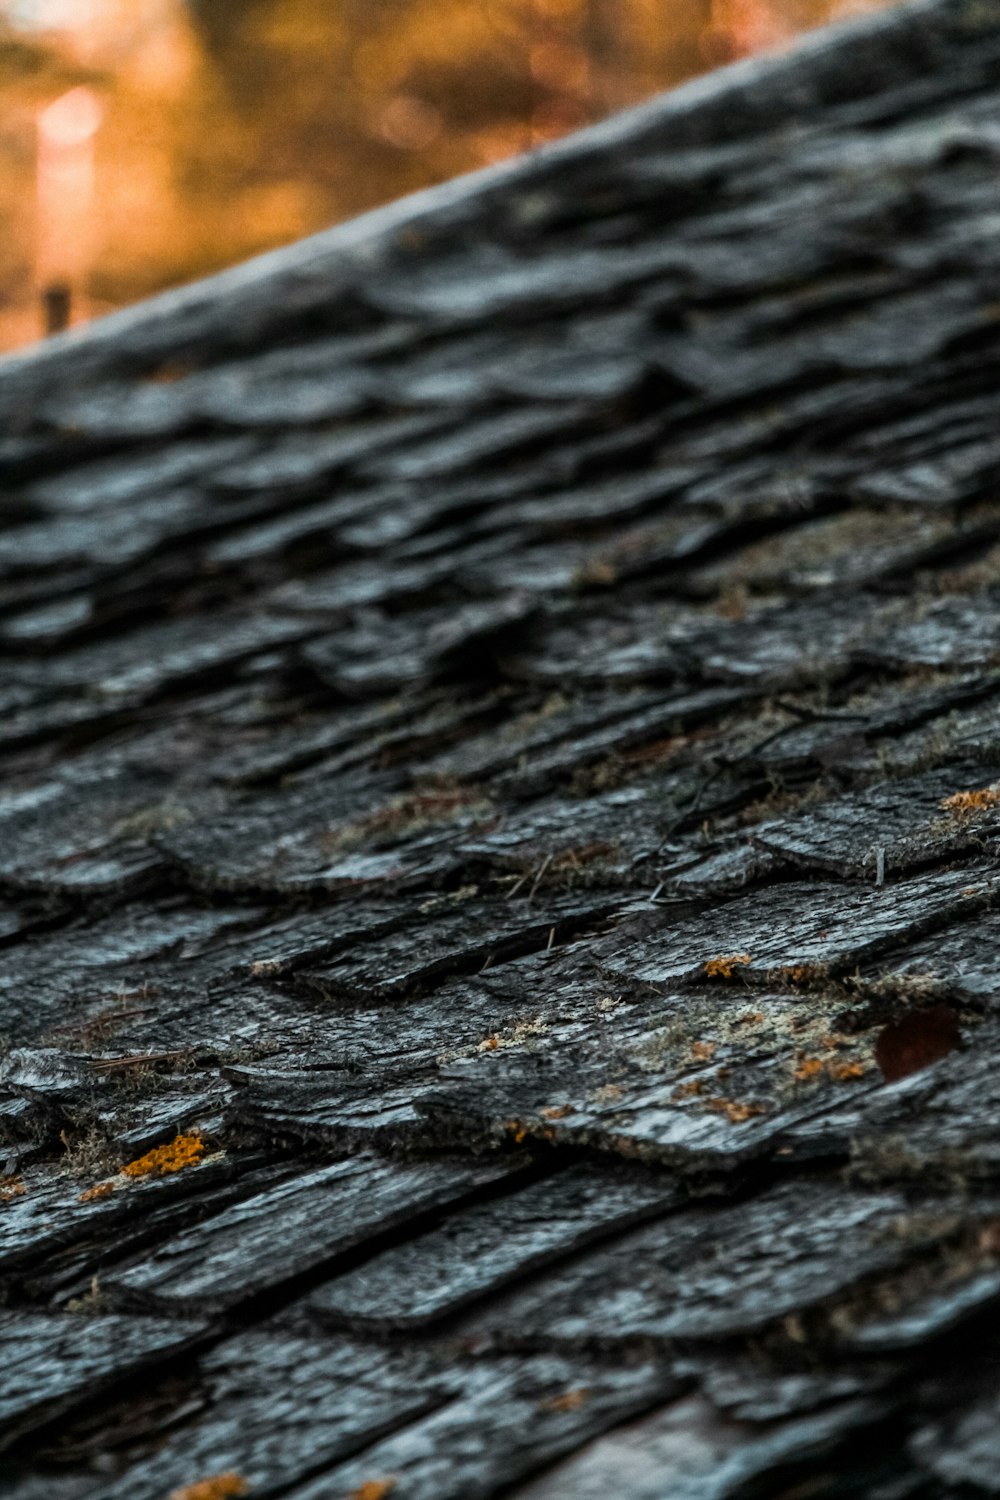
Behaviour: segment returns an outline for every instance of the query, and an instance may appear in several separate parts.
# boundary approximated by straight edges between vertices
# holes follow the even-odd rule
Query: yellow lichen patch
[[[704,971],[708,977],[730,979],[738,967],[745,967],[751,965],[751,958],[750,953],[740,953],[720,956],[707,960],[704,964]]]
[[[102,1181],[85,1190],[79,1194],[78,1201],[83,1204],[109,1197],[114,1191],[114,1183],[110,1181]]]
[[[154,1148],[141,1157],[125,1165],[122,1170],[124,1175],[137,1178],[174,1173],[199,1162],[204,1154],[205,1146],[199,1134],[184,1135],[178,1134],[172,1143]]]
[[[393,1476],[384,1478],[367,1480],[350,1493],[347,1500],[384,1500],[396,1489],[397,1481]]]
[[[709,1061],[713,1056],[717,1048],[717,1044],[713,1042],[703,1041],[699,1041],[694,1043],[691,1049],[691,1056],[694,1061]]]
[[[5,1176],[0,1179],[0,1203],[7,1203],[25,1194],[26,1188],[21,1178],[16,1176]]]
[[[725,1097],[718,1096],[705,1100],[705,1106],[712,1111],[723,1114],[732,1124],[740,1124],[765,1113],[763,1106],[743,1103],[731,1100]]]
[[[234,1472],[229,1472],[207,1478],[176,1490],[171,1493],[169,1500],[227,1500],[247,1494],[249,1490],[249,1484],[243,1477]]]
[[[544,1400],[540,1403],[541,1409],[559,1413],[571,1412],[580,1409],[589,1398],[590,1392],[588,1388],[577,1388]]]
[[[514,1142],[519,1145],[528,1137],[528,1128],[524,1123],[517,1120],[509,1120],[505,1122],[504,1129],[513,1136]]]
[[[959,791],[945,798],[940,802],[941,809],[959,817],[968,816],[995,806],[1000,800],[1000,786],[993,785],[977,790]]]

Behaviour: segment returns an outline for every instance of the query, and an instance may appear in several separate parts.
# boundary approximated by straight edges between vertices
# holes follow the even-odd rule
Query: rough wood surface
[[[11,1500],[163,1500],[196,1487],[292,1500],[793,1500],[953,1500],[1000,1493],[997,1329],[1000,1312],[1000,885],[1000,315],[1000,7],[995,0],[919,0],[768,61],[740,66],[505,169],[443,188],[0,365],[0,946],[0,1411]]]

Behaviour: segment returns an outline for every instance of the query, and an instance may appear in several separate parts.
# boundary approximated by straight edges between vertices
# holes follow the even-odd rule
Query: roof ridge
[[[894,9],[821,28],[799,39],[792,52],[754,56],[694,79],[634,107],[521,156],[424,189],[212,275],[155,296],[0,359],[0,394],[22,398],[59,375],[134,373],[181,352],[192,355],[223,337],[234,351],[274,337],[291,312],[300,318],[318,305],[329,307],[339,273],[346,293],[360,265],[399,250],[402,231],[453,229],[485,219],[498,201],[557,180],[565,193],[567,168],[587,168],[641,144],[703,146],[731,138],[737,118],[741,131],[758,116],[770,127],[786,125],[817,105],[864,98],[870,92],[902,87],[925,74],[942,78],[941,48],[974,49],[1000,18],[999,0],[906,0]],[[268,300],[262,306],[259,293],[267,286]]]

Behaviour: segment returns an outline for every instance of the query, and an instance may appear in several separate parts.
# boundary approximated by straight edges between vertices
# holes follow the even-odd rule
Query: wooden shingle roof
[[[1000,1494],[996,1319],[1000,1306],[1000,870],[1000,3],[921,0],[808,41],[786,58],[743,64],[504,169],[447,186],[0,364],[0,944],[0,1427],[10,1500],[214,1500],[241,1493],[294,1500],[731,1500],[863,1496],[902,1500]]]

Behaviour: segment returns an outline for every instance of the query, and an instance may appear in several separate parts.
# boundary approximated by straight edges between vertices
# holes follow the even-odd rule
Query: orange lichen
[[[393,1477],[367,1480],[350,1493],[348,1500],[384,1500],[397,1488],[397,1480]]]
[[[717,1049],[717,1044],[713,1042],[701,1041],[694,1043],[691,1049],[691,1056],[694,1061],[707,1061],[711,1059]]]
[[[802,1082],[814,1078],[824,1070],[824,1063],[822,1059],[814,1057],[803,1057],[798,1063],[794,1071],[794,1077]]]
[[[764,1013],[759,1011],[749,1011],[737,1017],[737,1024],[746,1025],[753,1025],[760,1024],[764,1019]]]
[[[590,1392],[588,1388],[577,1388],[547,1399],[540,1403],[542,1409],[554,1412],[570,1412],[580,1409],[589,1398]]]
[[[569,1104],[565,1104],[561,1106],[552,1106],[541,1109],[541,1115],[545,1118],[551,1120],[564,1118],[575,1113],[575,1107]]]
[[[556,1139],[556,1133],[553,1127],[549,1126],[530,1125],[516,1120],[509,1120],[504,1123],[504,1128],[513,1138],[515,1144],[520,1145],[531,1135],[538,1138],[552,1142]]]
[[[234,1472],[227,1472],[194,1483],[171,1492],[169,1500],[227,1500],[247,1494],[249,1490],[249,1484],[243,1477]]]
[[[172,1143],[154,1148],[141,1157],[125,1165],[122,1169],[124,1175],[137,1178],[174,1173],[199,1162],[204,1154],[205,1146],[199,1134],[178,1134]]]
[[[817,965],[801,964],[788,967],[782,970],[782,977],[788,984],[803,984],[821,976],[821,970]]]
[[[703,1079],[694,1079],[678,1085],[672,1092],[671,1099],[679,1100],[696,1096],[704,1093],[705,1083]]]
[[[102,1199],[111,1195],[114,1191],[114,1183],[110,1181],[102,1181],[85,1190],[79,1194],[78,1201],[82,1204]]]
[[[705,1101],[706,1108],[724,1115],[731,1123],[738,1124],[743,1123],[752,1118],[761,1115],[765,1112],[763,1107],[759,1105],[753,1105],[737,1102],[721,1096],[716,1096]]]
[[[720,956],[707,960],[704,964],[704,970],[707,976],[713,978],[720,977],[726,979],[732,978],[736,967],[751,965],[751,957],[749,953],[740,953]]]
[[[1000,801],[1000,786],[993,785],[976,790],[957,792],[941,800],[940,806],[943,810],[960,817],[967,816],[994,806]]]
[[[0,1179],[0,1203],[6,1203],[25,1194],[26,1188],[21,1178],[16,1176],[7,1176]]]
[[[839,1081],[846,1081],[863,1077],[867,1070],[862,1063],[855,1061],[834,1061],[827,1064],[827,1070],[832,1079]]]
[[[804,1081],[814,1079],[822,1074],[836,1081],[846,1081],[863,1077],[868,1069],[859,1061],[845,1060],[834,1057],[825,1059],[818,1057],[799,1054],[797,1063],[794,1069],[794,1076],[797,1080]],[[847,1039],[831,1035],[823,1038],[821,1044],[828,1051],[840,1046],[849,1045]]]

